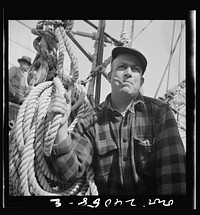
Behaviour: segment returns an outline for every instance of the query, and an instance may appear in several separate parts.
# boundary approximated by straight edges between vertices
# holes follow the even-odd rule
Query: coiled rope
[[[64,182],[59,178],[49,169],[45,156],[49,157],[59,128],[62,115],[57,113],[50,122],[47,116],[46,117],[48,106],[51,102],[52,95],[57,92],[64,97],[66,90],[63,84],[68,85],[68,93],[72,96],[74,104],[71,109],[71,112],[76,111],[77,113],[75,118],[67,119],[72,122],[68,128],[68,132],[72,131],[79,117],[89,109],[90,105],[83,87],[75,82],[78,77],[78,70],[75,58],[65,35],[62,27],[58,27],[55,31],[59,41],[59,56],[57,70],[58,68],[58,76],[54,77],[53,81],[46,81],[35,86],[31,91],[20,107],[19,109],[15,126],[11,133],[10,139],[9,162],[9,191],[10,195],[21,195],[25,196],[34,195],[96,195],[98,194],[96,186],[93,181],[93,171],[92,169],[81,178],[72,184]],[[63,65],[63,54],[65,50],[64,47],[68,50],[68,53],[72,62],[72,70],[70,75],[68,76],[64,74]],[[73,90],[69,91],[69,86],[73,86]]]
[[[61,92],[65,90],[59,78],[57,77],[51,82],[45,82],[38,85],[33,89],[20,107],[17,118],[16,125],[14,129],[10,154],[10,181],[13,186],[13,195],[73,195],[83,193],[82,188],[89,188],[89,182],[82,178],[77,181],[69,188],[67,184],[63,185],[68,189],[64,192],[56,189],[50,186],[49,181],[53,182],[58,186],[62,186],[62,181],[54,175],[52,173],[49,169],[44,157],[45,153],[48,157],[51,152],[51,148],[56,136],[59,126],[59,122],[61,118],[60,114],[55,115],[51,123],[46,116],[48,106],[51,101],[51,96],[54,92],[54,88]],[[80,106],[78,113],[75,119],[68,129],[70,132],[80,116],[89,105],[86,99],[83,100],[83,91],[78,101],[83,101],[84,105]]]

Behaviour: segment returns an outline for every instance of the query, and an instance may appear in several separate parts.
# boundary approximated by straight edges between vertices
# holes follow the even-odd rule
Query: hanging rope
[[[71,132],[79,117],[84,113],[88,111],[91,106],[87,99],[84,87],[77,83],[76,84],[78,70],[74,56],[69,44],[66,42],[66,38],[62,27],[57,27],[55,31],[58,38],[59,47],[58,54],[57,72],[58,76],[54,77],[53,81],[46,81],[39,84],[34,87],[22,104],[19,109],[15,126],[10,135],[9,164],[9,191],[10,195],[83,195],[97,195],[98,193],[95,185],[93,181],[94,174],[92,169],[81,178],[72,183],[68,183],[64,182],[49,169],[48,160],[60,125],[59,123],[62,117],[62,114],[56,114],[51,121],[47,116],[47,112],[48,106],[54,93],[57,92],[64,97],[67,88],[68,89],[67,93],[71,94],[72,100],[72,105],[70,117],[68,118],[69,124],[68,131]],[[64,47],[66,47],[72,61],[71,66],[72,69],[69,75],[64,74],[63,65],[63,54],[65,50]],[[38,48],[39,56],[44,56],[49,59],[48,53],[40,48]],[[63,84],[69,83],[68,84],[66,89]],[[41,28],[41,22],[37,25]],[[41,30],[40,33],[45,34]]]
[[[134,20],[123,20],[121,33],[120,37],[120,41],[125,45],[123,46],[131,47],[132,43],[133,36],[134,26]]]
[[[56,53],[57,46],[58,40],[54,32],[50,29],[42,30],[44,29],[32,29],[31,32],[36,35],[39,36],[34,40],[33,45],[34,47],[40,55],[44,57],[48,62],[50,67],[56,67],[57,62]]]
[[[56,29],[58,31],[56,31],[58,35],[58,37],[61,39],[58,41],[61,41],[61,46],[65,46],[65,50],[66,50],[70,58],[71,62],[71,70],[69,74],[70,79],[74,82],[76,82],[78,80],[79,76],[79,72],[77,63],[77,59],[74,54],[71,47],[67,36],[64,28],[60,26],[60,27]],[[62,78],[65,79],[65,77]],[[62,40],[61,38],[62,36]]]

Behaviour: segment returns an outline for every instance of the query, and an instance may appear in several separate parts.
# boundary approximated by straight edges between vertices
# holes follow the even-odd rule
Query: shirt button
[[[125,139],[124,137],[123,142],[126,143],[127,141],[126,137]]]
[[[123,158],[124,161],[127,161],[128,159],[127,155],[126,157],[125,155]]]

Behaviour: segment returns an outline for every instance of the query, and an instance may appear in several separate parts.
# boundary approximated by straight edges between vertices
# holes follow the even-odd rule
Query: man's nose
[[[130,67],[128,67],[124,72],[124,76],[125,78],[129,78],[132,77],[132,71]]]

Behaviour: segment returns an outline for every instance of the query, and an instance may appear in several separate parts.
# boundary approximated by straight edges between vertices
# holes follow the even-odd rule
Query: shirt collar
[[[141,93],[140,92],[137,96],[131,103],[128,107],[127,110],[130,110],[130,112],[134,112],[137,111],[142,112],[144,108],[144,106],[145,106],[143,97]],[[112,106],[111,105],[111,94],[109,94],[106,98],[104,102],[100,108],[103,109],[109,109],[113,110]]]

